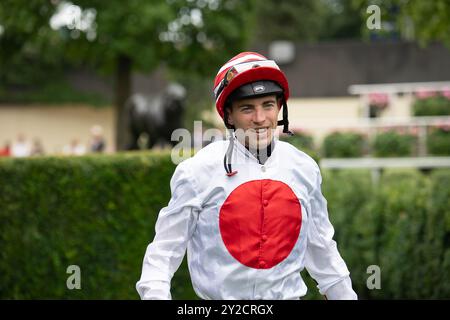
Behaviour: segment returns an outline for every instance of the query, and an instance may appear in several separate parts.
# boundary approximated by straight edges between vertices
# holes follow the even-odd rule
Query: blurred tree
[[[364,22],[359,14],[359,10],[355,9],[348,0],[306,0],[302,1],[292,0],[281,1],[275,0],[269,0],[265,1],[259,1],[257,5],[257,26],[254,31],[254,43],[263,42],[268,42],[276,40],[304,41],[309,42],[323,40],[348,39],[357,39],[361,38],[361,26]]]
[[[152,1],[132,0],[125,4],[119,1],[109,2],[98,0],[77,0],[76,4],[86,10],[95,10],[95,38],[80,37],[75,41],[71,41],[73,51],[76,57],[81,56],[101,67],[115,71],[117,115],[123,115],[123,104],[130,94],[131,70],[149,71],[163,63],[175,73],[210,75],[214,69],[233,54],[242,49],[245,43],[249,19],[252,7],[252,1],[222,0],[156,0]],[[117,137],[116,142],[119,149],[123,148],[126,142],[124,117],[119,116],[117,122]]]
[[[449,46],[450,46],[450,1],[446,0],[435,0],[431,1],[411,0],[407,1],[403,0],[396,0],[394,1],[400,8],[401,14],[398,19],[404,23],[399,24],[404,32],[408,27],[412,23],[413,31],[413,37],[423,44],[425,44],[431,41],[441,41]]]
[[[79,65],[88,64],[100,70],[115,73],[115,105],[117,109],[116,138],[117,149],[124,149],[126,142],[126,132],[123,106],[131,91],[131,71],[148,72],[163,63],[174,74],[196,74],[212,76],[212,72],[231,56],[242,50],[249,36],[248,32],[253,22],[254,0],[239,1],[235,0],[130,0],[125,3],[121,1],[75,0],[71,2],[58,0],[47,1],[39,0],[3,0],[0,6],[0,35],[2,43],[2,64],[12,65],[13,57],[23,52],[26,47],[32,47],[36,55],[40,58],[48,55],[52,62],[66,59]],[[52,20],[54,13],[65,9],[77,14],[72,16],[71,21],[64,23]]]
[[[375,5],[379,6],[381,13],[381,30],[369,30],[364,22],[361,26],[363,34],[367,36],[389,32],[399,34],[401,39],[412,41],[418,41],[420,44],[425,45],[433,41],[438,41],[450,46],[450,1],[446,0],[435,0],[431,1],[415,0],[352,0],[352,7],[359,10],[361,17],[366,21],[370,14],[366,12],[369,5]]]
[[[164,48],[170,79],[175,80],[187,88],[188,93],[187,110],[185,117],[185,127],[192,129],[193,121],[199,118],[199,111],[211,108],[213,103],[212,82],[219,67],[230,58],[244,49],[251,38],[253,29],[256,22],[255,5],[261,1],[251,0],[209,0],[175,1],[171,0],[171,4],[178,13],[176,20],[170,23],[166,31],[160,34],[160,39],[166,44]]]
[[[326,13],[322,23],[324,24],[320,34],[320,40],[362,39],[361,29],[361,25],[365,24],[365,20],[360,15],[358,9],[354,8],[349,0],[319,0],[326,9],[325,12]]]
[[[6,84],[17,86],[22,86],[31,83],[39,83],[51,74],[58,72],[60,63],[54,58],[58,56],[58,47],[54,47],[53,50],[47,50],[49,43],[54,42],[57,35],[50,32],[49,19],[54,13],[54,5],[49,1],[5,0],[0,1],[0,86],[2,90]]]
[[[301,40],[306,41],[317,40],[324,27],[323,22],[326,13],[326,8],[322,5],[321,1],[313,0],[303,0],[305,1],[291,0],[280,1],[278,0],[258,1],[257,9],[258,25],[254,32],[256,43],[260,40],[269,42],[275,40],[287,40],[296,41]]]

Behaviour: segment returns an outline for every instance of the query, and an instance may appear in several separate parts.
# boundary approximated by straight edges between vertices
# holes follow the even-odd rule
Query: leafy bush
[[[290,136],[286,135],[280,136],[280,140],[282,140],[290,143],[300,149],[310,149],[310,150],[314,149],[314,146],[313,139],[312,135],[304,131],[293,131],[294,135]]]
[[[441,127],[432,128],[429,133],[427,137],[427,149],[429,154],[436,155],[450,155],[450,126],[443,126]]]
[[[427,299],[446,298],[450,296],[450,267],[450,212],[449,208],[450,190],[450,170],[436,170],[430,175],[424,175],[416,171],[387,171],[376,186],[371,184],[369,172],[348,171],[328,172],[324,175],[324,194],[328,201],[330,218],[336,231],[335,236],[339,249],[350,271],[354,288],[360,299]],[[368,277],[367,266],[378,265],[381,271],[381,289],[368,290],[366,283]]]
[[[285,135],[280,136],[280,140],[285,141],[291,144],[300,150],[306,153],[310,156],[317,162],[319,162],[319,156],[314,146],[314,143],[312,135],[304,131],[300,131],[298,130],[293,132],[295,136],[291,136]]]
[[[128,155],[71,157],[46,157],[31,159],[1,159],[0,164],[0,269],[0,299],[135,299],[139,297],[135,289],[135,283],[139,279],[146,246],[153,239],[155,222],[160,209],[167,204],[170,197],[169,180],[175,168],[168,155],[137,154]],[[184,269],[173,280],[175,298],[195,298]],[[69,265],[78,265],[81,270],[81,290],[68,290],[66,286],[67,275],[66,270]]]
[[[380,157],[384,157],[409,156],[413,154],[415,142],[416,140],[414,136],[410,134],[404,134],[398,133],[394,131],[390,131],[377,134],[373,143],[373,147],[375,155]]]
[[[324,140],[322,148],[323,156],[328,157],[338,158],[361,157],[364,153],[366,143],[366,139],[363,135],[359,133],[347,132],[335,132],[326,136]]]
[[[450,98],[446,96],[442,95],[435,95],[429,97],[420,99],[416,99],[413,105],[413,112],[414,116],[439,116],[450,115]]]

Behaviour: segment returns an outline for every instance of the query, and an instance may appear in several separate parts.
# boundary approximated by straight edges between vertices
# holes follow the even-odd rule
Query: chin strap
[[[238,172],[236,171],[232,171],[231,160],[234,147],[234,137],[233,130],[230,129],[230,133],[229,144],[227,151],[224,157],[224,167],[227,173],[225,174],[230,177],[236,174]]]
[[[289,136],[293,136],[294,134],[289,130],[288,111],[287,105],[286,101],[283,100],[282,109],[283,107],[283,119],[278,121],[277,125],[283,125],[283,133],[285,133],[289,135]]]

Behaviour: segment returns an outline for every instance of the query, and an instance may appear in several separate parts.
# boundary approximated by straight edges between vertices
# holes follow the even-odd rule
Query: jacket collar
[[[235,148],[239,154],[239,155],[244,157],[245,159],[249,159],[253,162],[260,164],[264,164],[268,162],[271,159],[276,147],[276,140],[273,136],[270,146],[271,150],[270,154],[264,162],[260,162],[258,159],[258,154],[257,156],[256,152],[253,153],[238,140],[234,133],[233,134],[234,144]]]

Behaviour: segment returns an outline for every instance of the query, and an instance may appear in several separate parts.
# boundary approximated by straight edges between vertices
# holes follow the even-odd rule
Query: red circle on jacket
[[[222,238],[227,249],[232,256],[245,266],[258,269],[269,269],[281,262],[289,255],[296,243],[301,229],[302,217],[301,206],[298,198],[289,186],[283,182],[267,179],[250,181],[242,184],[232,191],[223,204],[220,210],[219,225]]]

